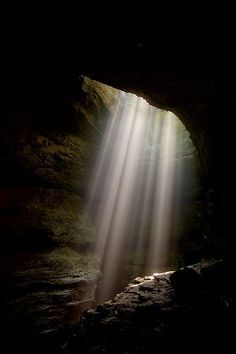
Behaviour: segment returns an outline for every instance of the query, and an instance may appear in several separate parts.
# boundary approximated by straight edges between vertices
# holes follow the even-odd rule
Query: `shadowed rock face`
[[[89,251],[95,236],[95,230],[91,217],[85,213],[83,201],[90,177],[101,133],[100,131],[112,106],[112,102],[107,102],[106,97],[116,97],[109,92],[110,88],[103,88],[98,84],[93,86],[85,81],[78,91],[79,99],[70,102],[71,113],[65,116],[67,123],[58,124],[54,127],[45,118],[40,121],[35,112],[22,113],[19,109],[12,113],[6,112],[0,133],[1,139],[0,214],[1,254],[0,270],[1,278],[1,303],[0,308],[1,318],[0,325],[5,337],[19,343],[27,341],[31,338],[52,337],[54,333],[77,322],[81,311],[93,305],[96,300],[96,292],[101,276],[96,259]],[[58,114],[51,111],[50,114]]]
[[[42,122],[32,112],[27,115],[18,111],[10,116],[6,114],[4,124],[1,130],[1,145],[2,149],[1,160],[2,171],[0,176],[1,184],[0,193],[1,197],[0,204],[0,228],[2,236],[6,243],[21,243],[23,239],[28,237],[28,242],[33,234],[34,239],[31,246],[36,242],[38,248],[41,240],[44,247],[48,241],[49,247],[53,244],[81,246],[93,241],[94,231],[91,221],[83,211],[83,201],[91,174],[91,169],[94,164],[99,141],[101,134],[100,129],[105,120],[110,108],[112,109],[112,102],[106,102],[106,98],[113,97],[110,92],[105,92],[105,89],[113,91],[107,87],[103,88],[98,84],[94,86],[84,83],[78,91],[82,98],[67,103],[72,112],[65,115],[63,124],[57,123],[53,128],[50,121],[46,120]],[[51,114],[57,116],[57,111]],[[86,228],[87,234],[82,230]]]
[[[82,255],[75,251],[67,247],[62,247],[44,251],[33,252],[27,251],[1,255],[0,269],[1,281],[0,289],[1,291],[1,303],[0,307],[1,319],[1,332],[6,342],[11,341],[16,345],[24,345],[31,340],[37,342],[46,341],[59,331],[78,322],[81,311],[92,306],[96,299],[95,295],[96,289],[101,277],[101,273],[97,268],[95,259],[87,255]]]

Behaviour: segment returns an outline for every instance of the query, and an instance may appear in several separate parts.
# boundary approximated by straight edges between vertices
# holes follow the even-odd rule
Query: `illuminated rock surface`
[[[142,278],[136,278],[122,293],[118,294],[111,300],[100,306],[95,310],[89,310],[83,315],[80,323],[72,329],[70,336],[61,344],[62,353],[103,353],[155,353],[161,350],[168,352],[172,350],[176,353],[224,353],[229,351],[233,341],[232,289],[227,267],[222,261],[212,260],[203,261],[191,267],[173,272],[164,273]]]

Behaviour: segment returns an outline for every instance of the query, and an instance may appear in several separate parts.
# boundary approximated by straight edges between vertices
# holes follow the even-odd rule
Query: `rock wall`
[[[35,338],[40,335],[52,334],[58,330],[70,326],[73,322],[78,320],[80,312],[94,303],[96,289],[101,277],[97,261],[90,252],[95,236],[95,230],[91,219],[84,209],[84,201],[97,151],[102,130],[116,97],[112,89],[87,80],[82,80],[75,99],[64,102],[64,110],[56,105],[57,100],[52,98],[49,103],[43,103],[40,111],[31,97],[26,98],[27,105],[23,109],[16,101],[13,107],[6,104],[0,134],[1,147],[0,206],[1,261],[0,273],[1,277],[1,304],[0,308],[1,318],[1,328],[6,337],[20,341],[30,337]],[[51,114],[55,123],[52,124],[49,118]]]
[[[71,107],[72,113],[64,116],[65,121],[64,126],[58,126],[56,116],[54,128],[47,121],[40,124],[33,112],[24,115],[16,113],[10,117],[6,117],[5,125],[1,128],[1,162],[2,170],[0,178],[1,182],[0,219],[2,238],[13,246],[16,241],[19,245],[26,236],[29,242],[33,239],[32,246],[35,241],[38,245],[41,239],[44,245],[54,243],[59,245],[72,244],[79,246],[92,241],[94,231],[89,217],[83,213],[83,201],[91,174],[91,169],[96,158],[96,153],[101,135],[101,128],[107,117],[112,103],[108,102],[109,97],[116,97],[108,92],[113,90],[106,87],[84,82],[83,86],[78,94],[84,95],[83,99],[78,99],[68,103]],[[83,232],[83,228],[87,228],[87,235]]]

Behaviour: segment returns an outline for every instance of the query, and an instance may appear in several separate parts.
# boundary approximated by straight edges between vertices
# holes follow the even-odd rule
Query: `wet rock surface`
[[[69,335],[60,345],[60,352],[65,353],[156,353],[162,351],[180,353],[227,353],[232,351],[231,346],[233,342],[232,288],[229,284],[229,271],[223,261],[205,260],[195,266],[173,272],[164,273],[142,278],[136,278],[122,293],[118,294],[111,300],[93,310],[89,310],[84,313],[79,323],[74,327]],[[218,278],[217,283],[212,279]]]
[[[26,252],[23,254],[11,254],[11,257],[6,255],[1,257],[0,312],[0,322],[1,334],[14,346],[23,344],[25,346],[31,342],[39,343],[43,341],[50,343],[53,337],[79,320],[80,312],[94,305],[96,290],[102,275],[96,266],[96,260],[89,254],[83,255],[69,248],[58,248],[52,250],[37,252]]]

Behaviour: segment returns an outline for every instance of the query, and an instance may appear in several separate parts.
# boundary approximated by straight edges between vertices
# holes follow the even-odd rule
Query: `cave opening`
[[[163,333],[165,351],[166,341],[165,328],[169,327],[170,312],[176,324],[173,328],[181,342],[189,328],[189,318],[197,330],[203,326],[202,318],[206,318],[211,327],[216,330],[230,318],[231,294],[227,284],[230,272],[214,249],[223,251],[226,229],[222,230],[222,219],[227,220],[227,191],[220,193],[224,168],[219,169],[222,154],[217,156],[214,129],[204,130],[214,116],[209,114],[209,106],[187,103],[173,93],[166,91],[165,85],[159,86],[156,100],[152,95],[154,88],[150,86],[149,94],[142,85],[129,89],[128,80],[123,87],[123,92],[80,75],[72,95],[46,94],[45,100],[22,111],[21,107],[7,115],[1,133],[2,143],[1,232],[3,246],[1,256],[1,327],[6,338],[14,338],[17,343],[27,343],[35,349],[35,339],[47,347],[51,340],[60,343],[62,333],[76,324],[71,342],[73,347],[74,337],[79,338],[74,347],[93,345],[97,338],[106,338],[97,351],[102,352],[113,329],[116,336],[118,319],[121,339],[126,332],[128,341],[133,332],[133,344],[140,339],[138,325],[143,333],[149,333],[147,328],[142,329],[142,324],[150,323],[150,333]],[[99,333],[98,317],[107,325],[107,332]],[[107,79],[103,81],[122,89],[121,85]],[[155,106],[166,110],[160,110],[148,105],[142,96]],[[125,327],[130,322],[135,331]],[[206,179],[204,187],[199,173]],[[149,276],[155,272],[165,272],[170,272]],[[163,102],[159,104],[163,88]],[[92,339],[93,327],[97,333]],[[150,345],[156,342],[155,334]],[[176,315],[176,306],[181,309]],[[107,312],[114,321],[107,318]],[[126,92],[135,92],[138,96]],[[175,117],[172,110],[181,120]],[[99,302],[100,306],[93,309]]]
[[[2,278],[7,279],[7,285],[2,281],[2,326],[6,334],[26,342],[33,336],[47,341],[49,337],[72,326],[79,321],[84,311],[104,302],[123,290],[134,278],[175,269],[199,260],[202,256],[199,227],[202,209],[201,190],[197,152],[185,127],[173,113],[155,108],[147,103],[142,97],[116,89],[89,78],[80,76],[76,93],[68,99],[47,100],[46,105],[42,104],[37,115],[34,110],[18,116],[18,111],[7,120],[3,130],[2,141],[6,155],[2,161],[4,167],[0,218],[3,247],[1,262]],[[49,120],[47,115],[54,114],[54,120]],[[195,250],[198,255],[197,259],[191,256]]]
[[[197,152],[186,129],[177,116],[171,112],[158,109],[152,106],[141,97],[118,90],[112,89],[112,95],[116,97],[112,101],[112,110],[101,129],[101,140],[87,193],[86,204],[86,213],[91,216],[95,226],[96,232],[93,250],[99,262],[103,276],[97,295],[97,303],[101,303],[111,298],[137,276],[143,276],[175,269],[184,263],[181,247],[183,239],[188,239],[187,233],[191,233],[190,225],[196,222],[199,215],[197,210],[200,196],[200,182]],[[85,85],[94,85],[94,81],[85,77]],[[99,83],[103,88],[108,86]]]

